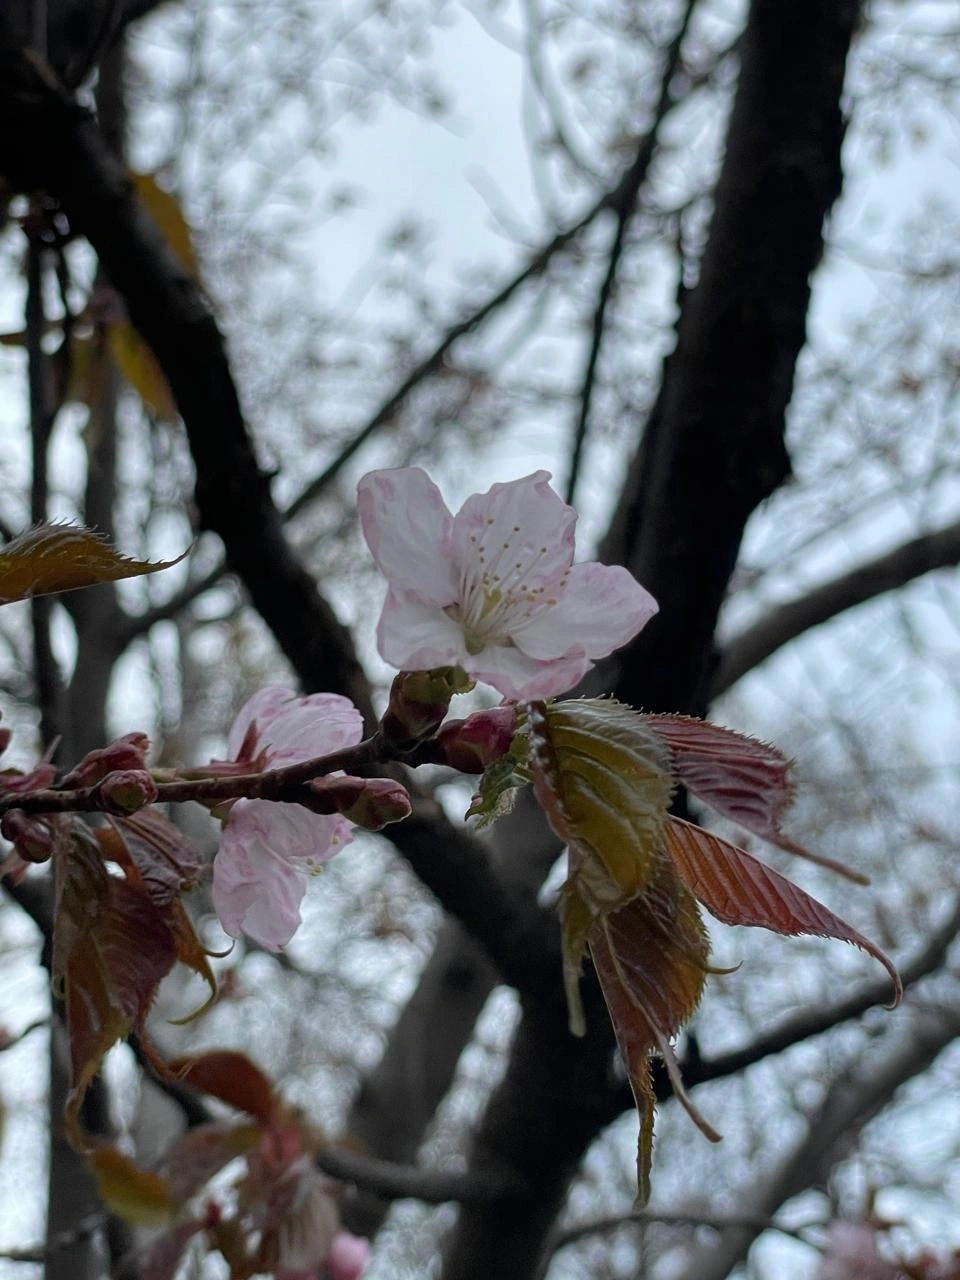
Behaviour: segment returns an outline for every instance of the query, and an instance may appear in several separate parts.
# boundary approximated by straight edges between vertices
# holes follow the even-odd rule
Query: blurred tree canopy
[[[778,743],[797,759],[796,836],[873,880],[856,891],[818,867],[790,872],[896,955],[907,991],[901,1008],[883,1014],[889,986],[852,949],[715,928],[714,977],[678,1053],[686,1084],[725,1137],[710,1148],[673,1104],[667,1072],[655,1076],[661,1107],[652,1206],[631,1216],[636,1130],[627,1084],[595,983],[584,981],[589,1036],[569,1035],[547,880],[560,846],[530,803],[479,836],[460,820],[470,793],[441,771],[417,779],[412,818],[353,845],[312,888],[304,929],[280,957],[243,944],[217,963],[224,994],[198,1023],[176,1028],[162,992],[154,1037],[170,1055],[226,1043],[247,1051],[330,1140],[320,1167],[342,1187],[342,1219],[373,1242],[370,1278],[487,1279],[858,1275],[821,1230],[841,1218],[873,1222],[884,1264],[930,1278],[960,1238],[956,836],[952,829],[960,764],[960,517],[959,27],[953,6],[934,0],[347,0],[335,6],[300,0],[7,0],[0,15],[0,412],[0,531],[6,541],[36,521],[78,519],[144,560],[192,552],[167,574],[11,607],[0,620],[2,712],[28,760],[50,747],[63,771],[119,733],[149,729],[159,765],[216,757],[235,710],[265,682],[348,695],[373,726],[390,682],[372,639],[382,589],[359,546],[354,485],[372,467],[423,465],[454,495],[545,467],[581,514],[581,536],[605,563],[626,565],[661,605],[656,619],[584,683],[645,711],[705,716]],[[0,1221],[6,1267],[92,1280],[127,1259],[138,1238],[101,1207],[85,1163],[62,1140],[65,1077],[60,1012],[41,974],[54,906],[40,873],[6,889],[1,917],[11,988],[1,999],[10,1180],[23,1188]],[[134,1047],[114,1050],[84,1105],[86,1128],[128,1144],[146,1166],[195,1115],[189,1090],[159,1087]],[[203,889],[193,897],[195,922],[211,948],[224,943]],[[177,817],[211,858],[216,844],[201,815]],[[50,1089],[37,1085],[44,1028]]]

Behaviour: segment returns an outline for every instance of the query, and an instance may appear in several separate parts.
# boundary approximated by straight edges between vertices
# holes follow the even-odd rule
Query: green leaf
[[[508,752],[485,768],[465,818],[477,818],[477,829],[487,826],[497,819],[511,812],[521,789],[530,783],[532,776],[529,766],[529,738],[521,722],[520,728],[513,738]]]
[[[578,988],[581,961],[593,923],[628,903],[645,889],[655,871],[672,790],[668,750],[639,713],[613,700],[585,699],[530,706],[528,725],[535,793],[554,831],[568,845],[569,873],[561,895],[565,985],[572,1032],[583,1035],[585,1026]]]
[[[105,537],[86,528],[67,524],[41,524],[21,534],[0,551],[0,605],[34,596],[66,591],[151,573],[171,566],[184,557],[165,562],[145,562],[125,557],[116,551]]]

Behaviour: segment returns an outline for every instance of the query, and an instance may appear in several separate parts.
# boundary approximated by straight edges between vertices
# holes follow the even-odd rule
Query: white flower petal
[[[513,641],[531,657],[546,659],[558,658],[575,649],[585,652],[592,660],[605,657],[631,640],[658,611],[657,603],[624,567],[589,563],[575,565],[570,569],[566,588],[555,605],[546,609],[530,622],[512,632]]]
[[[415,593],[398,593],[391,588],[386,598],[377,631],[378,649],[384,660],[400,670],[426,670],[436,667],[463,664],[466,652],[462,628],[439,608],[422,602]]]
[[[442,607],[450,604],[457,599],[456,576],[451,549],[453,519],[437,487],[420,467],[370,472],[358,484],[358,509],[363,533],[374,559],[394,590],[415,592],[422,601]]]
[[[577,684],[592,664],[582,650],[548,661],[540,661],[511,646],[490,646],[479,654],[471,656],[461,663],[470,676],[491,685],[508,699],[519,701],[551,697],[567,691]]]
[[[576,514],[549,486],[550,474],[544,470],[515,481],[495,484],[485,494],[470,496],[453,520],[453,549],[461,580],[478,581],[484,575],[497,579],[497,589],[530,591],[556,584],[570,567],[574,555]]]

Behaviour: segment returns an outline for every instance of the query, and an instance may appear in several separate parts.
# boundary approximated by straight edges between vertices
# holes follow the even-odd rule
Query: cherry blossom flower
[[[352,825],[340,815],[318,815],[296,804],[257,799],[234,801],[226,818],[213,873],[213,904],[224,930],[234,938],[243,933],[270,950],[278,950],[288,942],[300,924],[300,907],[308,878],[352,839]],[[323,755],[357,744],[362,736],[362,717],[348,699],[330,693],[298,697],[282,687],[269,687],[255,694],[241,710],[229,734],[228,747],[231,759],[252,770],[278,767]]]
[[[371,472],[358,483],[358,506],[364,537],[389,586],[377,633],[380,656],[402,671],[459,665],[471,678],[490,684],[510,700],[539,699],[572,689],[594,663],[628,642],[657,611],[657,604],[624,567],[591,563],[573,564],[576,514],[549,486],[550,473],[542,471],[508,483],[494,484],[487,493],[470,497],[453,517],[436,486],[419,467]]]

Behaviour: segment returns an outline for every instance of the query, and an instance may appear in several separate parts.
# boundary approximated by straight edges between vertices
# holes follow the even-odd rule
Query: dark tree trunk
[[[622,657],[616,695],[637,707],[703,713],[718,615],[749,515],[787,476],[789,468],[783,436],[797,358],[804,341],[812,273],[822,254],[823,226],[841,187],[840,151],[844,132],[840,105],[847,54],[859,12],[855,0],[754,0],[742,44],[740,72],[709,236],[697,285],[687,296],[678,327],[676,349],[665,363],[661,392],[646,428],[605,547],[605,559],[623,561],[658,600],[662,610]],[[537,1192],[530,1206],[465,1206],[450,1241],[443,1280],[521,1280],[535,1272],[552,1220],[583,1154],[611,1114],[603,1095],[608,1086],[610,1036],[593,1028],[594,1045],[572,1040],[562,1011],[527,1010],[517,1034],[508,1071],[477,1132],[472,1160],[485,1165],[493,1158]]]

